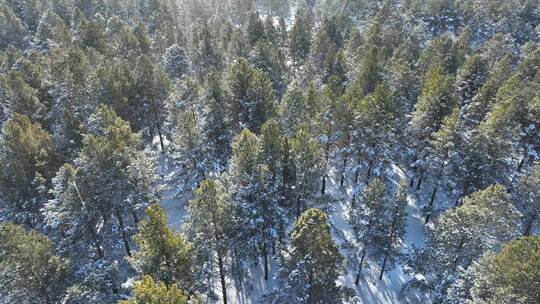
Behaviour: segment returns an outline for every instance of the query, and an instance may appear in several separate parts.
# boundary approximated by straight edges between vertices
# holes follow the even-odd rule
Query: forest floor
[[[416,290],[409,290],[403,291],[403,287],[414,277],[404,271],[404,266],[398,264],[395,268],[386,271],[382,280],[378,279],[380,268],[379,262],[369,260],[364,265],[361,278],[357,287],[354,283],[357,271],[351,267],[347,267],[345,275],[340,278],[340,283],[356,290],[358,297],[359,303],[385,304],[390,303],[429,303],[427,296]],[[352,185],[340,189],[337,171],[331,168],[327,182],[327,193],[336,199],[330,207],[329,218],[334,239],[339,246],[344,257],[350,254],[350,247],[346,245],[352,241],[352,233],[348,220],[351,203]],[[178,187],[178,181],[168,178],[174,172],[174,168],[169,168],[167,160],[162,160],[160,169],[165,180],[170,180],[164,189],[161,204],[167,214],[169,225],[179,231],[186,213],[189,200],[193,197],[191,191]],[[237,304],[256,304],[261,296],[272,291],[275,285],[275,278],[278,268],[272,257],[269,264],[270,278],[264,281],[262,262],[252,268],[250,272],[250,284],[246,284],[244,290],[235,290],[234,282],[229,282],[228,293],[228,303]],[[418,195],[411,191],[408,196],[408,214],[404,248],[420,247],[424,246],[424,225],[420,210]],[[391,189],[393,194],[402,179],[407,178],[400,166],[392,165],[388,174],[392,182]],[[214,292],[219,295],[221,291],[217,281]]]

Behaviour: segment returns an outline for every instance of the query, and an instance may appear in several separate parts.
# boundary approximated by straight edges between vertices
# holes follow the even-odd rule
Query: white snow
[[[414,277],[404,272],[400,264],[394,269],[385,272],[382,280],[378,279],[380,269],[378,263],[368,260],[363,269],[363,275],[358,286],[354,285],[356,269],[347,269],[346,274],[340,279],[340,283],[355,289],[358,296],[359,303],[429,303],[428,297],[415,290],[402,291],[403,285]],[[338,245],[352,240],[352,234],[348,222],[348,214],[350,206],[352,188],[349,180],[349,186],[345,189],[339,189],[339,174],[334,168],[330,173],[327,182],[327,190],[329,194],[339,197],[339,201],[332,206],[329,218],[333,231],[334,239]],[[275,287],[274,277],[278,270],[274,259],[270,257],[269,269],[270,273],[269,279],[265,281],[262,260],[251,270],[250,277],[251,289],[236,291],[233,282],[228,282],[228,303],[237,304],[246,304],[257,303],[262,294],[271,292]],[[188,204],[193,195],[190,191],[178,191],[177,182],[171,181],[163,193],[161,204],[167,215],[170,226],[180,230]],[[422,247],[424,243],[424,228],[423,219],[419,212],[419,208],[416,195],[409,192],[408,201],[408,212],[405,247]],[[390,178],[393,182],[390,186],[392,192],[396,189],[401,179],[405,178],[405,173],[398,166],[393,165],[390,171]],[[172,170],[167,168],[166,161],[161,161],[161,168],[165,174],[170,174]],[[216,294],[221,295],[220,285],[217,281],[214,286]],[[342,252],[345,257],[346,253],[342,248]]]

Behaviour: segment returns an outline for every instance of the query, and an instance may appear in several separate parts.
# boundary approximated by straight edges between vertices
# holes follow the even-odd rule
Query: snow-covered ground
[[[382,280],[378,279],[380,264],[368,260],[363,269],[363,275],[358,286],[354,285],[356,269],[348,269],[345,275],[340,279],[340,283],[355,289],[360,303],[429,303],[428,297],[415,290],[402,291],[402,287],[413,277],[403,271],[403,267],[399,265],[395,268],[385,272]],[[351,199],[352,186],[346,189],[340,189],[336,182],[339,176],[335,170],[330,172],[330,176],[327,182],[327,192],[340,199],[331,206],[329,217],[335,241],[340,247],[345,257],[346,253],[341,244],[352,241],[352,233],[348,221],[348,217]],[[264,280],[262,261],[251,270],[249,290],[236,291],[231,281],[228,288],[228,303],[237,304],[247,304],[256,303],[262,295],[273,290],[275,282],[274,276],[278,270],[275,261],[271,258],[269,267],[270,275],[269,280]],[[191,191],[178,191],[178,181],[170,181],[163,193],[161,204],[167,215],[170,226],[176,229],[180,229],[192,195]],[[423,220],[419,213],[419,204],[415,193],[410,193],[408,197],[408,213],[405,246],[422,247],[424,242],[424,227]],[[393,183],[392,190],[396,189],[400,180],[406,177],[404,172],[398,166],[391,167],[390,176]],[[171,171],[165,162],[161,162],[161,171],[166,175]],[[221,294],[219,283],[215,282],[216,294]]]

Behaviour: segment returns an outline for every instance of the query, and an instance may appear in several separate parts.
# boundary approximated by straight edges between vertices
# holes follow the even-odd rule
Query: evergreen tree
[[[284,258],[279,274],[283,281],[282,291],[288,302],[301,303],[343,303],[349,294],[348,289],[335,283],[343,271],[343,259],[332,239],[326,214],[320,210],[311,208],[305,211],[296,222],[291,235],[291,245]]]
[[[213,169],[222,167],[230,154],[230,143],[232,138],[230,128],[230,117],[227,106],[228,106],[220,73],[216,70],[214,70],[206,76],[205,83],[203,90],[201,103],[203,108],[202,115],[203,122],[202,126],[205,143],[205,156],[207,159],[207,166]]]
[[[290,141],[291,147],[292,162],[294,163],[295,173],[295,186],[294,191],[296,198],[296,217],[298,218],[303,211],[315,204],[316,200],[316,193],[320,188],[320,182],[324,173],[325,162],[322,148],[316,140],[312,138],[312,135],[305,127],[298,130]]]
[[[188,304],[189,302],[189,296],[181,289],[174,284],[169,286],[163,283],[154,281],[151,276],[144,276],[143,279],[134,283],[133,291],[133,295],[129,300],[118,302],[121,304],[160,304],[167,303]]]
[[[180,46],[177,43],[167,48],[164,58],[164,66],[171,79],[176,79],[181,78],[190,72],[190,63],[185,50]]]
[[[393,156],[393,147],[395,139],[395,126],[393,122],[395,119],[395,107],[391,93],[386,86],[381,85],[376,88],[374,92],[364,98],[358,103],[353,105],[353,112],[354,118],[352,125],[351,139],[353,154],[357,162],[355,172],[354,186],[357,186],[359,172],[365,169],[365,183],[367,184],[373,175],[378,176],[383,175],[385,170]],[[354,203],[354,197],[356,193],[353,193],[353,205]]]
[[[307,58],[310,51],[311,45],[311,32],[309,24],[307,19],[305,16],[305,12],[300,11],[296,13],[294,25],[289,33],[289,45],[290,55],[292,59],[296,66],[301,65]]]
[[[4,303],[27,303],[44,304],[60,302],[63,294],[67,286],[70,269],[69,261],[54,254],[52,241],[46,236],[34,231],[26,231],[20,226],[5,222],[0,225],[0,300]]]
[[[188,239],[194,244],[195,256],[195,263],[197,266],[197,278],[198,282],[204,282],[208,287],[207,292],[211,295],[215,277],[219,280],[221,288],[223,302],[227,304],[227,278],[231,273],[230,259],[233,255],[230,249],[231,234],[235,219],[232,217],[233,213],[233,208],[227,196],[222,184],[217,180],[203,180],[200,185],[195,191],[195,197],[189,204],[187,217],[185,222],[185,226]]]
[[[456,108],[450,115],[444,118],[440,129],[431,135],[430,145],[427,151],[426,163],[429,176],[433,178],[433,189],[428,203],[425,209],[426,214],[425,221],[427,224],[435,211],[434,207],[436,196],[440,186],[449,191],[453,190],[456,183],[455,178],[460,169],[461,162],[459,152],[462,145],[462,140],[458,122],[459,116],[459,110]]]
[[[488,250],[494,250],[504,242],[509,241],[517,235],[519,228],[518,220],[519,214],[510,203],[510,198],[503,186],[495,185],[474,193],[466,197],[462,205],[443,214],[435,221],[433,229],[427,230],[427,237],[426,248],[419,251],[417,258],[416,270],[426,275],[428,288],[432,293],[432,297],[435,301],[439,302],[446,297],[447,289],[455,280],[459,269],[467,269],[472,263]]]
[[[413,169],[418,176],[418,188],[420,186],[424,169],[422,168],[429,137],[432,133],[438,130],[444,117],[450,114],[455,104],[454,92],[452,84],[452,77],[444,73],[440,66],[432,66],[425,75],[421,94],[417,103],[411,119],[409,132],[413,139],[412,145],[413,163]]]
[[[236,236],[235,246],[248,260],[259,256],[263,257],[264,278],[268,280],[268,257],[270,249],[274,247],[277,240],[279,230],[284,226],[284,219],[283,212],[278,205],[279,194],[277,184],[272,178],[271,174],[266,166],[260,164],[261,146],[257,137],[245,128],[235,139],[232,145],[233,152],[229,169],[229,189],[237,214],[237,219],[242,219],[237,228],[239,232]]]
[[[390,202],[389,206],[386,206],[388,222],[387,223],[386,232],[383,238],[384,243],[382,244],[383,248],[378,250],[383,253],[383,259],[379,279],[381,280],[385,271],[389,265],[394,267],[400,256],[400,247],[404,242],[404,238],[407,221],[407,186],[406,182],[402,182],[394,197]]]
[[[355,284],[358,286],[365,258],[373,255],[377,255],[377,250],[379,246],[378,242],[384,239],[387,222],[385,215],[386,197],[386,186],[382,180],[376,178],[368,183],[364,190],[362,204],[358,204],[353,207],[350,212],[350,217],[349,221],[353,231],[355,241],[357,246],[360,250],[358,255],[359,261]]]
[[[26,226],[36,228],[41,225],[42,216],[40,210],[48,197],[46,191],[57,167],[58,163],[56,148],[50,135],[38,123],[32,123],[28,117],[15,113],[3,126],[0,142],[0,179],[0,192],[3,196],[0,200],[4,216],[16,223],[20,223]]]
[[[231,67],[227,77],[226,87],[231,99],[230,106],[230,110],[232,117],[232,130],[239,130],[239,128],[248,128],[255,132],[259,132],[260,127],[272,114],[274,110],[274,96],[271,82],[262,72],[252,68],[247,60],[241,58],[235,63]]]
[[[515,199],[514,204],[521,213],[522,215],[523,231],[523,235],[526,236],[534,234],[538,226],[538,217],[540,214],[540,163],[536,163],[529,173],[523,177],[519,182],[516,190],[514,194]]]
[[[192,276],[192,264],[193,246],[185,240],[183,236],[177,232],[172,231],[168,226],[165,213],[159,205],[155,204],[146,209],[148,220],[141,222],[139,226],[139,233],[133,238],[138,245],[138,249],[129,260],[132,265],[141,276],[148,275],[157,281],[170,285],[176,284],[185,290],[190,290],[194,284]]]
[[[22,47],[24,44],[24,37],[26,34],[26,30],[23,25],[20,19],[18,18],[10,7],[10,6],[4,4],[0,6],[0,30],[0,49],[4,50],[10,45],[17,47]]]
[[[472,299],[472,303],[508,303],[512,302],[517,303],[537,303],[540,299],[539,284],[540,274],[537,272],[540,267],[538,256],[540,249],[540,237],[536,236],[531,236],[515,240],[504,245],[500,253],[488,253],[481,258],[477,265],[474,265],[475,271],[473,270],[474,284],[471,290]]]

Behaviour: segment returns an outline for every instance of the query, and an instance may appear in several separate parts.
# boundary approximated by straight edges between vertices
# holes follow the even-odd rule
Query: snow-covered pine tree
[[[148,219],[143,221],[139,225],[139,233],[133,237],[139,249],[128,259],[130,263],[140,276],[149,276],[158,282],[162,282],[168,285],[176,285],[185,290],[193,292],[196,284],[193,280],[193,245],[185,240],[184,236],[168,227],[168,225],[165,213],[159,205],[153,203],[146,211]]]
[[[427,231],[426,247],[418,251],[415,261],[414,269],[426,277],[426,287],[434,301],[439,302],[445,298],[449,287],[453,284],[460,269],[466,269],[477,259],[487,251],[496,249],[503,243],[515,238],[519,233],[519,213],[512,205],[504,187],[499,185],[494,185],[466,197],[462,205],[454,209],[449,210],[444,213],[434,222],[434,226]]]
[[[279,274],[281,281],[280,291],[286,303],[342,303],[351,295],[348,288],[336,284],[337,279],[343,272],[343,258],[332,238],[326,214],[320,210],[312,208],[305,211],[296,222],[292,232],[290,248],[285,252]]]
[[[248,262],[259,258],[263,258],[264,278],[268,280],[268,266],[271,249],[274,248],[279,236],[278,232],[284,225],[285,219],[284,212],[278,204],[279,194],[278,184],[272,179],[272,175],[267,166],[261,164],[261,146],[258,138],[246,128],[234,140],[232,146],[233,151],[228,174],[228,189],[239,222],[236,223],[238,231],[235,235],[234,249],[242,255],[238,256]]]
[[[324,157],[324,151],[318,142],[313,138],[313,134],[309,131],[307,127],[303,126],[298,130],[290,141],[291,147],[291,155],[295,170],[295,183],[294,187],[295,201],[295,214],[297,219],[304,210],[316,205],[317,200],[316,195],[321,186],[321,182],[326,164]]]
[[[350,215],[349,222],[352,228],[354,239],[358,252],[358,267],[355,284],[358,285],[362,274],[362,270],[365,259],[373,255],[377,256],[379,252],[378,250],[386,244],[384,237],[386,235],[388,220],[386,212],[387,200],[387,188],[383,181],[379,178],[375,178],[368,183],[364,190],[361,203],[355,204],[350,211]]]
[[[406,181],[402,181],[393,199],[389,200],[390,204],[385,205],[388,220],[386,223],[386,230],[381,243],[377,251],[383,254],[378,254],[382,259],[382,263],[379,280],[381,280],[385,271],[388,267],[393,268],[399,260],[401,255],[401,248],[404,241],[405,231],[407,224],[407,186]]]
[[[195,197],[189,204],[187,216],[185,220],[185,229],[188,239],[194,246],[195,253],[194,260],[196,267],[196,280],[202,284],[206,284],[208,296],[213,297],[214,295],[213,290],[216,280],[219,280],[222,295],[221,298],[225,304],[227,303],[227,279],[231,274],[231,261],[234,256],[231,247],[231,241],[233,236],[236,219],[234,216],[234,206],[232,205],[222,184],[219,180],[206,179],[202,181],[194,193]]]

